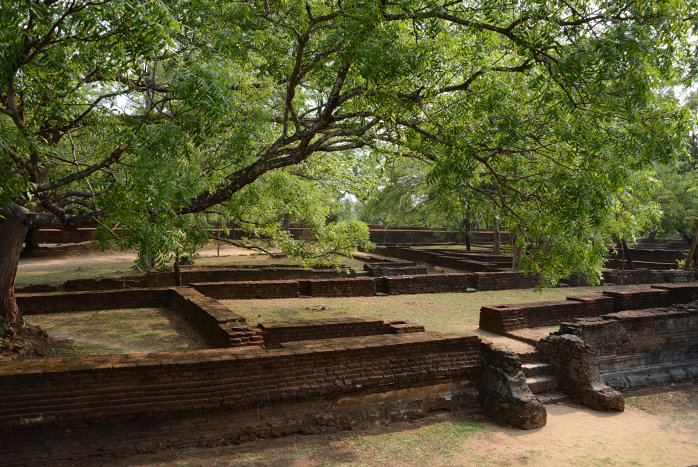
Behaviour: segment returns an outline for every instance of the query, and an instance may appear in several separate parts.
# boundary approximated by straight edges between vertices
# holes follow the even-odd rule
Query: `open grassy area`
[[[246,318],[251,325],[263,321],[311,319],[356,316],[385,318],[387,320],[408,320],[424,325],[427,331],[458,332],[471,331],[477,328],[480,308],[484,305],[526,303],[551,300],[563,300],[569,295],[583,295],[598,294],[605,290],[617,290],[642,287],[648,287],[641,285],[564,288],[547,289],[540,291],[534,289],[481,292],[355,297],[278,299],[260,300],[230,300],[224,301],[228,308]]]
[[[28,323],[39,326],[60,343],[54,352],[59,355],[83,355],[146,352],[175,351],[206,348],[204,342],[182,317],[172,310],[152,308],[94,311],[90,312],[30,315],[25,318]]]
[[[696,432],[698,435],[698,388],[694,385],[689,386],[684,383],[680,388],[673,385],[669,388],[664,387],[660,388],[650,388],[646,390],[648,393],[643,394],[644,391],[640,390],[639,393],[631,396],[626,396],[626,404],[644,411],[653,415],[659,415],[671,418],[671,419],[689,422],[696,428]]]

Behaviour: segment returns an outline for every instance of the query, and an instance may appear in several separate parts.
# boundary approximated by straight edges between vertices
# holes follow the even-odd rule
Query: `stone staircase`
[[[532,393],[538,397],[543,404],[550,404],[568,400],[569,397],[559,391],[558,383],[552,371],[552,366],[541,361],[540,357],[537,352],[526,353],[518,354],[526,380],[528,386]]]

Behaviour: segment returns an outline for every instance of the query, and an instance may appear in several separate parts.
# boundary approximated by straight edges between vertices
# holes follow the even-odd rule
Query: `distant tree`
[[[0,215],[0,315],[14,322],[22,321],[13,293],[20,247],[29,227],[73,227],[98,222],[104,238],[139,247],[142,261],[160,263],[198,240],[190,231],[204,227],[211,215],[224,219],[267,199],[256,184],[296,191],[294,183],[276,185],[275,172],[312,171],[315,165],[343,170],[345,160],[360,150],[378,150],[430,160],[432,175],[444,189],[455,191],[465,182],[488,196],[496,191],[504,225],[516,227],[520,248],[535,242],[531,268],[550,268],[551,278],[575,267],[594,271],[614,213],[637,171],[657,161],[668,161],[683,147],[686,119],[674,102],[655,93],[663,82],[678,75],[694,57],[696,1],[621,1],[444,2],[413,0],[382,2],[312,0],[307,2],[175,0],[147,1],[111,0],[22,1],[2,0],[0,13]],[[320,239],[343,248],[361,243],[367,231],[359,225],[323,226],[316,222]],[[245,218],[252,225],[267,214],[259,210]],[[482,180],[496,179],[498,190],[484,190]]]
[[[698,219],[698,132],[695,126],[690,130],[687,142],[687,152],[674,163],[667,165],[660,165],[657,170],[657,177],[660,185],[651,196],[659,203],[662,212],[658,226],[660,231],[663,235],[671,237],[677,234],[686,242],[690,249],[693,244],[693,240]],[[698,92],[694,91],[689,96],[685,105],[694,118],[694,126],[698,124]]]

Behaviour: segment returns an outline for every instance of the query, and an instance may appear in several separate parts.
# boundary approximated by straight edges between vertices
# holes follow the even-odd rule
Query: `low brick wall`
[[[423,250],[393,246],[377,247],[373,253],[385,256],[398,258],[410,261],[423,262],[434,265],[471,272],[482,271],[497,271],[502,268],[489,263],[464,258],[451,254],[436,253],[428,250]]]
[[[73,312],[124,308],[159,307],[167,306],[170,299],[170,291],[166,288],[152,288],[147,289],[112,290],[104,291],[87,291],[20,294],[16,296],[18,306],[22,314],[30,315],[35,314]]]
[[[215,348],[237,346],[256,345],[261,343],[261,338],[255,336],[256,331],[247,327],[245,318],[234,313],[222,304],[190,287],[174,287],[170,288],[136,289],[123,289],[100,291],[82,291],[39,294],[17,294],[17,301],[21,312],[26,315],[52,313],[70,313],[88,311],[130,308],[152,308],[169,307],[186,317],[189,323],[206,341],[208,345]]]
[[[300,280],[299,285],[301,295],[308,295],[316,297],[360,296],[370,296],[376,294],[376,284],[374,278],[361,278],[332,279]]]
[[[698,300],[698,285],[694,284],[657,284],[650,287],[654,289],[666,290],[668,294],[668,303],[675,304],[687,303]]]
[[[96,230],[95,228],[81,228],[73,230],[45,229],[40,229],[38,233],[38,243],[57,243],[61,244],[66,243],[75,243],[84,242],[92,240],[93,235]]]
[[[639,284],[662,283],[679,283],[695,281],[698,277],[695,271],[689,270],[663,270],[641,269],[637,269],[629,271],[612,270],[603,272],[603,281],[615,284]]]
[[[269,267],[248,267],[244,266],[236,267],[181,267],[182,285],[188,285],[194,283],[264,281],[339,278],[353,277],[356,273],[351,269],[308,269],[297,266],[274,265]],[[174,273],[170,271],[156,271],[143,274],[131,274],[113,278],[95,279],[79,279],[66,281],[62,288],[66,290],[100,290],[139,287],[167,287],[175,285]]]
[[[426,265],[422,264],[417,264],[413,262],[379,262],[377,263],[368,263],[364,264],[364,270],[368,271],[371,277],[392,276],[398,276],[420,274],[427,274],[428,272]]]
[[[422,332],[302,342],[295,349],[224,349],[169,353],[101,356],[86,358],[70,357],[53,359],[0,362],[0,389],[4,397],[0,409],[0,457],[5,464],[26,463],[29,458],[38,463],[91,455],[120,454],[125,439],[135,440],[128,446],[133,450],[156,450],[165,446],[185,447],[199,445],[203,436],[207,444],[224,444],[259,437],[347,428],[365,422],[372,424],[396,418],[422,416],[432,410],[455,410],[477,406],[473,392],[480,370],[479,339],[475,336]],[[111,437],[94,439],[95,434],[112,428]]]
[[[476,289],[482,291],[533,288],[539,283],[539,277],[535,275],[528,275],[518,272],[476,272]]]
[[[514,330],[533,327],[557,325],[565,321],[586,317],[599,316],[614,312],[663,306],[673,303],[684,303],[698,298],[698,284],[662,284],[646,289],[638,289],[623,291],[604,291],[602,296],[569,297],[564,301],[540,302],[526,304],[506,305],[495,305],[482,307],[480,313],[480,328],[494,332],[503,333]]]
[[[280,280],[278,281],[255,281],[221,282],[191,283],[192,287],[205,295],[218,299],[250,299],[273,298],[294,298],[299,296],[299,283],[295,280]]]
[[[396,321],[388,322],[378,319],[355,317],[284,321],[274,321],[259,323],[258,327],[266,348],[276,348],[281,347],[283,343],[302,341],[327,339],[385,334],[397,334],[411,332],[424,332],[424,326],[404,321]]]
[[[385,277],[377,279],[377,290],[384,293],[393,295],[399,294],[438,293],[455,292],[466,292],[468,288],[474,288],[475,282],[475,276],[471,274],[432,274],[428,275],[401,276]]]
[[[669,300],[670,296],[667,290],[648,288],[646,289],[636,289],[625,291],[604,291],[603,294],[612,298],[614,302],[613,309],[616,311],[643,309],[665,306],[671,304]]]
[[[194,289],[187,287],[170,288],[170,307],[187,317],[189,322],[206,340],[208,345],[213,348],[235,347],[260,344],[260,339],[256,334],[256,330],[247,327],[245,318],[234,313],[215,299],[206,296]]]
[[[567,334],[578,336],[598,354],[598,367],[603,380],[610,386],[618,388],[625,388],[678,381],[698,377],[698,302],[667,307],[638,310],[627,310],[592,318],[582,318],[562,325],[556,334],[562,335]]]

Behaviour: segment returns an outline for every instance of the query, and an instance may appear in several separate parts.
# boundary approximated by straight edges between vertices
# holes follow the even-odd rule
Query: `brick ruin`
[[[482,290],[498,290],[496,287],[508,288],[531,287],[537,285],[538,277],[512,272],[513,257],[505,254],[496,255],[480,251],[467,251],[433,247],[423,249],[418,246],[384,244],[377,246],[373,253],[402,260],[422,262],[438,267],[471,273],[488,273],[499,272],[509,274],[517,286],[495,284],[494,286],[483,285]],[[692,280],[695,276],[694,272],[677,270],[677,261],[684,258],[687,252],[680,250],[662,249],[630,248],[633,259],[633,270],[628,266],[616,252],[611,254],[605,265],[606,270],[603,274],[603,280],[608,283],[619,284],[627,284],[661,282],[683,282]],[[574,275],[561,282],[571,286],[582,285],[587,282],[584,275]],[[487,289],[483,287],[495,287]]]
[[[623,396],[616,390],[652,385],[695,380],[698,376],[698,284],[657,284],[650,288],[621,291],[605,291],[602,296],[584,297],[570,297],[565,301],[540,302],[531,304],[486,306],[480,310],[480,328],[504,336],[535,345],[535,352],[518,356],[524,361],[523,371],[529,370],[526,380],[530,388],[545,380],[545,389],[558,389],[577,402],[594,409],[624,410]],[[550,326],[559,327],[551,333]]]
[[[480,372],[480,339],[473,335],[426,332],[422,326],[409,322],[359,318],[263,323],[253,326],[215,300],[190,287],[68,292],[20,295],[19,302],[25,314],[150,306],[169,307],[187,316],[212,349],[182,352],[57,358],[0,362],[0,390],[4,396],[0,408],[0,458],[7,464],[41,463],[82,459],[92,456],[156,451],[162,448],[235,443],[253,439],[297,433],[314,433],[415,418],[436,412],[471,409],[478,407],[476,385]]]
[[[545,391],[556,390],[576,401],[597,409],[623,410],[623,396],[614,389],[696,378],[698,369],[698,284],[665,284],[649,288],[535,304],[482,307],[481,328],[536,344],[535,351],[521,354],[473,335],[427,332],[419,324],[370,318],[344,318],[251,324],[216,300],[228,288],[196,285],[189,287],[99,290],[19,295],[19,304],[25,314],[120,308],[167,307],[185,315],[207,342],[211,349],[182,352],[76,357],[0,362],[0,457],[7,464],[38,463],[193,446],[225,444],[294,433],[316,433],[416,418],[443,411],[477,410],[520,428],[538,428],[546,423],[545,403],[555,399]],[[337,287],[333,279],[318,279],[318,287]],[[405,281],[409,276],[381,277],[381,281]],[[376,284],[375,278],[361,278],[365,284]],[[549,336],[549,326],[560,326]]]

